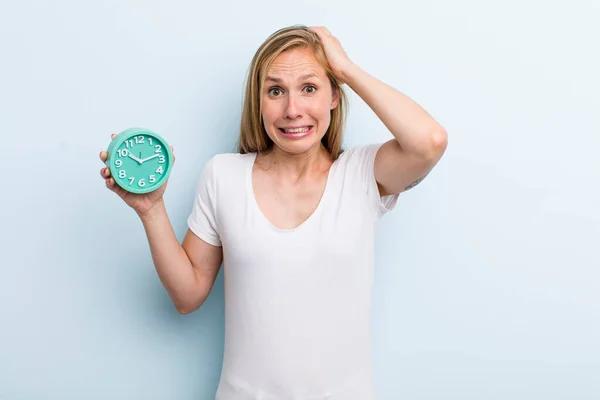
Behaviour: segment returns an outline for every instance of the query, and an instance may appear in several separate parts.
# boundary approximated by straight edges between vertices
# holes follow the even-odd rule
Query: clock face
[[[125,189],[134,193],[146,193],[154,190],[163,184],[167,177],[170,167],[171,159],[168,145],[163,141],[155,136],[145,132],[139,132],[139,133],[127,136],[112,152],[112,159],[110,163],[111,169],[111,173],[116,183]]]

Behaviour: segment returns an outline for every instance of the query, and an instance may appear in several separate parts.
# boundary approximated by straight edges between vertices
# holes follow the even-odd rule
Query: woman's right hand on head
[[[137,194],[126,191],[116,183],[111,175],[108,167],[105,167],[100,170],[100,173],[105,182],[106,187],[117,194],[125,203],[135,210],[137,214],[141,216],[150,212],[156,204],[162,201],[165,190],[168,183],[168,179],[164,184],[157,189],[149,193],[143,194]],[[99,156],[102,162],[106,162],[107,156],[107,151],[101,151]],[[113,133],[111,136],[111,140],[117,136]],[[173,153],[173,163],[175,162],[175,156]],[[171,145],[171,151],[173,152],[173,148]]]

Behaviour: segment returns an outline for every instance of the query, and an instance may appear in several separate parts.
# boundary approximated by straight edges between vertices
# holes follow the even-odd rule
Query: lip
[[[304,137],[309,135],[313,132],[314,128],[314,126],[310,125],[305,125],[301,126],[293,126],[279,127],[277,128],[279,133],[283,136],[287,138],[296,139]],[[306,131],[297,133],[287,133],[283,130],[286,129],[297,129],[300,128],[310,128]]]

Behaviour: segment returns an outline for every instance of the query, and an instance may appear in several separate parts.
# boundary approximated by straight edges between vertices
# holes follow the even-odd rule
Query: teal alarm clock
[[[111,142],[107,150],[107,158],[105,162],[116,184],[130,192],[140,194],[148,193],[157,189],[165,183],[171,171],[173,163],[173,155],[169,145],[161,136],[149,130],[141,128],[130,128],[119,133]]]

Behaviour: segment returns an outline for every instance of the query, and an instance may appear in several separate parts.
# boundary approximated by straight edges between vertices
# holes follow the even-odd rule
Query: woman
[[[189,229],[181,246],[176,239],[162,200],[165,187],[146,195],[131,195],[118,187],[105,168],[101,173],[108,186],[138,213],[146,232],[156,269],[176,308],[185,315],[201,306],[209,294],[223,260],[224,267],[226,315],[225,351],[217,398],[223,400],[261,399],[364,400],[375,398],[369,354],[369,326],[375,223],[395,206],[399,193],[417,185],[441,158],[447,142],[445,130],[426,111],[403,94],[367,74],[350,60],[337,40],[323,27],[307,28],[295,26],[276,31],[261,45],[252,61],[248,77],[237,153],[216,155],[205,165],[188,221]],[[389,141],[341,151],[345,101],[342,85],[347,84],[367,103],[393,135]]]

